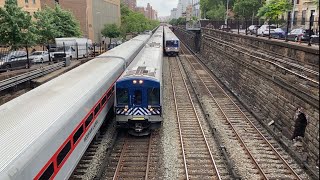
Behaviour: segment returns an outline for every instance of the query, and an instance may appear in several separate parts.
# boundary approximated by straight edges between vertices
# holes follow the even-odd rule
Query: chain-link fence
[[[107,44],[99,44],[95,43],[91,44],[87,43],[77,44],[79,43],[72,44],[68,44],[67,42],[63,42],[58,44],[43,44],[30,47],[31,46],[25,45],[18,45],[12,46],[0,45],[0,71],[6,71],[24,68],[29,68],[33,65],[39,63],[54,63],[58,62],[63,61],[64,58],[69,58],[72,60],[78,60],[80,59],[94,57],[107,51]]]
[[[232,32],[234,33],[250,35],[264,37],[271,39],[271,38],[278,39],[286,41],[295,41],[301,43],[306,43],[311,46],[311,44],[319,44],[319,25],[318,21],[309,21],[303,20],[299,21],[295,20],[293,22],[284,20],[278,20],[266,22],[262,20],[257,20],[253,19],[249,20],[243,19],[234,19],[232,20],[228,20],[227,22],[223,21],[201,20],[201,27],[217,29],[224,31]]]

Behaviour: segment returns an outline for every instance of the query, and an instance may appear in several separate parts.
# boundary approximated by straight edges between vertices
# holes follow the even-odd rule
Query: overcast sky
[[[146,7],[147,3],[151,3],[150,4],[153,8],[154,9],[158,12],[158,17],[167,16],[169,16],[171,11],[171,9],[176,8],[178,3],[178,0],[137,0],[137,6],[142,6]]]

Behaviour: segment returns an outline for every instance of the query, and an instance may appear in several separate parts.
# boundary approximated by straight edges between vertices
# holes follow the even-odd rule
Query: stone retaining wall
[[[245,104],[254,112],[259,115],[259,119],[266,125],[273,120],[277,134],[281,138],[285,137],[289,139],[293,131],[295,110],[299,107],[303,107],[308,117],[308,123],[304,140],[306,146],[309,163],[312,165],[318,164],[319,160],[319,75],[308,76],[308,72],[303,72],[307,77],[298,75],[287,69],[270,62],[264,60],[254,55],[254,53],[245,53],[236,46],[232,46],[223,45],[223,41],[232,42],[248,49],[255,47],[268,50],[268,53],[271,57],[277,55],[290,58],[299,64],[307,68],[319,72],[319,50],[297,45],[289,45],[285,42],[271,41],[267,39],[257,38],[253,36],[247,36],[235,34],[209,29],[202,29],[200,55],[204,62],[223,83]],[[195,48],[194,41],[195,35],[182,29],[177,29],[175,33],[194,50]],[[207,35],[214,37],[212,39],[204,37]]]

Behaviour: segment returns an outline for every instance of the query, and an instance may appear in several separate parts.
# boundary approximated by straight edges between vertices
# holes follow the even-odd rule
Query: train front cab
[[[161,107],[161,89],[159,81],[154,79],[142,77],[132,77],[119,80],[116,84],[116,99],[115,108],[117,127],[129,129],[129,133],[136,135],[142,135],[149,134],[150,130],[160,128],[162,120]]]
[[[165,51],[168,56],[174,56],[179,55],[180,44],[179,40],[166,40],[165,43]]]

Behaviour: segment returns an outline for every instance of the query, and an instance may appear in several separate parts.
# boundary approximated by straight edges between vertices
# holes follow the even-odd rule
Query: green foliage
[[[234,4],[233,9],[234,13],[235,11],[236,16],[246,18],[251,17],[253,14],[256,15],[258,11],[261,6],[261,4],[256,0],[239,0]]]
[[[32,17],[27,13],[22,10],[22,8],[18,7],[17,4],[17,0],[6,0],[5,3],[4,8],[0,8],[0,43],[8,45],[12,47],[12,49],[17,49],[15,48],[21,47],[22,44],[27,44],[31,45],[35,43],[37,37],[34,32],[35,32],[35,30],[34,25],[32,21]]]
[[[106,37],[109,37],[110,38],[110,42],[111,44],[111,39],[114,38],[115,38],[119,37],[121,32],[120,33],[120,28],[114,23],[112,24],[105,24],[103,30],[102,28],[101,34]]]
[[[202,12],[202,18],[207,18],[216,20],[219,19],[224,19],[226,13],[227,1],[228,0],[200,0],[200,8]],[[235,2],[235,0],[229,0],[229,4],[228,5],[229,9],[233,9],[232,8]],[[224,8],[224,10],[221,9]]]
[[[138,33],[142,32],[146,30],[151,30],[158,26],[160,22],[159,21],[151,20],[147,19],[144,15],[138,12],[135,12],[131,10],[126,6],[121,4],[121,26],[120,28],[122,36],[125,36],[125,34],[130,33]]]
[[[57,4],[54,8],[46,7],[40,11],[36,12],[34,16],[36,20],[37,33],[38,33],[40,37],[39,39],[39,43],[43,43],[54,42],[54,39],[58,37],[80,37],[81,35],[80,25],[73,15],[70,11],[64,10],[58,5]]]
[[[206,18],[214,20],[223,20],[225,18],[226,12],[226,8],[223,3],[219,3],[218,5],[214,6],[213,7],[213,8],[208,11],[206,15],[208,16]]]
[[[169,23],[169,24],[174,25],[185,25],[186,23],[186,18],[180,17],[177,19],[172,19]]]
[[[292,7],[291,1],[283,0],[270,0],[270,1],[262,6],[258,11],[258,12],[257,16],[268,20],[275,20],[281,15],[285,12],[286,12],[293,8]]]
[[[60,37],[80,37],[81,35],[80,24],[76,19],[71,12],[63,9],[58,5],[56,5],[53,12],[54,21],[53,22],[57,27],[60,31]]]
[[[46,7],[40,11],[36,12],[34,15],[37,32],[39,36],[39,38],[38,42],[41,43],[52,43],[56,37],[61,37],[63,33],[61,31],[58,27],[54,22],[55,19],[54,14],[54,9],[47,7]]]

